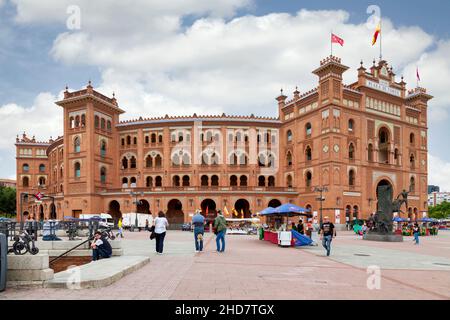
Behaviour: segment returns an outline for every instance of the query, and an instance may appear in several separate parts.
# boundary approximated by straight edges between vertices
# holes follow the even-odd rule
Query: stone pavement
[[[256,236],[227,235],[227,248],[225,253],[216,253],[214,235],[207,235],[205,251],[201,253],[195,253],[192,232],[169,231],[166,237],[164,255],[159,256],[154,253],[155,242],[148,240],[149,233],[145,232],[126,233],[123,242],[124,256],[148,256],[152,260],[147,265],[105,288],[75,290],[43,288],[29,289],[10,289],[0,294],[0,299],[91,299],[99,295],[106,299],[296,299],[304,300],[311,299],[450,299],[450,231],[442,231],[438,237],[421,237],[421,246],[412,245],[412,238],[406,238],[404,243],[381,243],[365,241],[349,232],[340,232],[334,241],[331,257],[326,257],[322,246],[303,248],[281,248],[269,243],[258,240]],[[367,288],[368,275],[366,266],[375,265],[381,269],[381,288],[373,290]]]

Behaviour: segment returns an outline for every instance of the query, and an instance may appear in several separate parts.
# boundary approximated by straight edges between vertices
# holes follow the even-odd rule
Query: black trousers
[[[166,233],[167,232],[164,232],[160,234],[156,233],[156,252],[161,253],[163,253],[164,240]]]

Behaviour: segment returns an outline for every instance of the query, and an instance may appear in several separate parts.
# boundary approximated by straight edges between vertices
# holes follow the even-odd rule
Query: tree
[[[5,215],[11,217],[16,215],[16,189],[8,187],[0,187],[0,215]]]
[[[429,208],[429,214],[430,218],[441,219],[445,219],[450,217],[450,202],[448,202],[444,201],[444,202],[440,204]]]

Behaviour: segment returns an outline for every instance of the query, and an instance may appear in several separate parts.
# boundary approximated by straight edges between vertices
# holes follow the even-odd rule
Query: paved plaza
[[[326,257],[321,246],[302,248],[281,248],[267,242],[258,240],[256,236],[228,235],[226,253],[216,253],[214,236],[209,234],[205,237],[206,245],[205,252],[195,253],[192,232],[168,231],[165,243],[165,254],[160,256],[154,253],[154,241],[149,241],[147,232],[126,233],[123,240],[124,256],[150,256],[150,263],[107,287],[98,289],[68,290],[70,289],[11,288],[0,294],[0,299],[90,299],[100,296],[106,299],[273,299],[408,299],[450,299],[450,231],[441,231],[438,237],[422,237],[420,246],[413,245],[412,237],[405,237],[404,243],[384,243],[364,241],[350,232],[340,232],[333,242],[332,256]],[[366,283],[371,275],[367,271],[368,266],[378,266],[381,271],[380,289],[369,290]]]

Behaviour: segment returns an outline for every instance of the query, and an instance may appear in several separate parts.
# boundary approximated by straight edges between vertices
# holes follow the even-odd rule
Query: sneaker
[[[201,251],[197,250],[195,252],[197,253]]]

